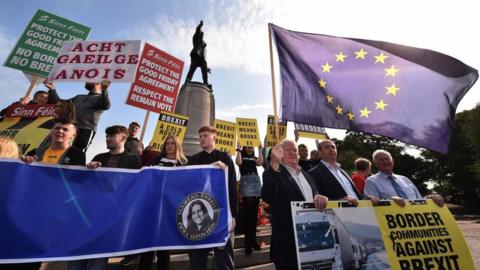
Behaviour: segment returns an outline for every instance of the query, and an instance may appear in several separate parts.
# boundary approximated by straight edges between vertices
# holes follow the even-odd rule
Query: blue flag
[[[114,169],[101,168],[94,170],[81,167],[71,167],[56,165],[29,165],[15,161],[0,160],[0,171],[2,186],[0,190],[0,263],[69,260],[123,255],[159,249],[201,248],[223,246],[228,238],[228,229],[231,218],[228,205],[227,180],[224,170],[207,165],[171,168],[147,167],[140,170]]]
[[[296,32],[270,25],[277,48],[280,65],[282,92],[281,103],[281,119],[326,127],[360,131],[386,136],[443,153],[447,152],[456,108],[461,99],[477,80],[479,74],[476,70],[449,56],[433,51],[377,41],[365,40]]]

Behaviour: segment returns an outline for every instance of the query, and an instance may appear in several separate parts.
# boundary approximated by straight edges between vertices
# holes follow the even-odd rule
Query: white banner
[[[100,82],[107,79],[113,82],[131,82],[134,80],[137,64],[138,64],[141,41],[137,40],[129,40],[127,41],[74,41],[64,42],[59,54],[49,75],[49,80],[64,81]]]

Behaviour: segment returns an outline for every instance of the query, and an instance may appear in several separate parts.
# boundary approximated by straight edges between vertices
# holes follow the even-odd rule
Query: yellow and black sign
[[[258,126],[257,121],[256,119],[240,118],[236,118],[236,122],[238,126],[238,143],[242,146],[247,146],[258,147],[261,143],[259,137]]]
[[[300,123],[294,123],[295,131],[298,135],[299,137],[317,139],[321,140],[328,139],[329,139],[328,134],[327,136],[325,128],[317,126]]]
[[[25,118],[17,117],[6,117],[0,121],[0,136],[12,138],[18,144],[20,153],[24,154],[38,147],[42,142],[48,134],[52,126],[52,121],[53,117]]]
[[[274,116],[270,115],[268,115],[267,124],[267,133],[264,147],[274,147],[276,143],[275,138],[275,133]],[[282,121],[278,120],[279,136],[280,136],[279,141],[280,141],[286,138],[287,130],[287,123],[286,121]]]
[[[161,151],[163,145],[167,137],[171,135],[179,138],[180,142],[183,142],[184,137],[186,133],[187,125],[189,117],[178,114],[164,112],[160,112],[156,128],[153,136],[151,145],[154,149],[153,150],[157,151]]]
[[[375,207],[375,211],[387,252],[389,261],[392,269],[475,269],[468,247],[453,217],[447,207],[439,207],[430,200],[427,200],[425,204],[413,205],[409,203],[403,208],[393,203],[387,207]]]
[[[231,155],[235,155],[236,143],[236,136],[238,127],[236,123],[217,119],[215,119],[214,125],[217,131],[215,146],[216,149],[229,153]]]
[[[440,207],[430,200],[407,202],[404,208],[391,201],[381,201],[379,205],[373,207],[370,201],[359,201],[358,207],[353,207],[344,201],[329,201],[326,211],[321,212],[317,211],[312,202],[291,202],[292,217],[297,245],[297,254],[299,269],[323,269],[321,264],[328,260],[333,263],[330,269],[393,269],[397,270],[436,269],[454,270],[475,269],[472,258],[465,240],[451,213],[446,206]],[[316,243],[325,243],[320,246]]]

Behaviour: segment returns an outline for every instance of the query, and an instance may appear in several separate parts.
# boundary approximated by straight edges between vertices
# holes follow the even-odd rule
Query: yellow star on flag
[[[368,54],[367,50],[366,52],[362,47],[360,51],[355,52],[356,56],[355,59],[365,59],[366,54]]]
[[[336,109],[338,115],[343,115],[343,108],[339,105],[338,106],[337,104]]]
[[[321,88],[325,88],[327,84],[327,83],[322,77],[321,80],[319,82]]]
[[[396,92],[401,89],[397,87],[396,88],[395,84],[390,85],[392,86],[386,87],[385,87],[387,90],[387,95],[390,94],[396,96]]]
[[[327,95],[326,98],[328,103],[333,103],[333,97],[329,95]]]
[[[376,110],[377,109],[385,110],[385,107],[389,105],[386,103],[384,103],[383,99],[378,102],[375,102],[376,106]]]
[[[335,55],[336,57],[336,61],[339,62],[344,62],[344,61],[347,56],[348,55],[343,54],[343,52],[339,52],[341,53]]]
[[[368,118],[368,117],[371,112],[371,110],[370,112],[366,106],[363,110],[359,110],[361,114],[360,117],[364,117]]]
[[[376,60],[375,59],[375,63],[380,63],[384,64],[386,59],[386,58],[390,57],[386,55],[382,52],[381,51],[380,55],[376,56],[374,56]]]
[[[353,121],[355,116],[350,110],[347,114],[349,121]]]
[[[322,70],[325,74],[325,72],[329,73],[333,67],[334,66],[332,66],[327,62],[326,64],[322,65],[322,69],[324,70]]]
[[[395,77],[396,73],[400,70],[398,68],[397,70],[393,64],[390,68],[385,68],[386,75],[384,76],[390,76]]]

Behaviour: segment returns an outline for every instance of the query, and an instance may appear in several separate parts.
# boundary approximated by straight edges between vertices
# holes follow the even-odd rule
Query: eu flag
[[[282,89],[281,106],[281,119],[326,127],[361,131],[386,136],[443,153],[447,152],[456,108],[461,99],[477,80],[479,74],[476,70],[449,56],[429,50],[404,46],[386,42],[339,37],[290,31],[270,24],[279,56]]]

